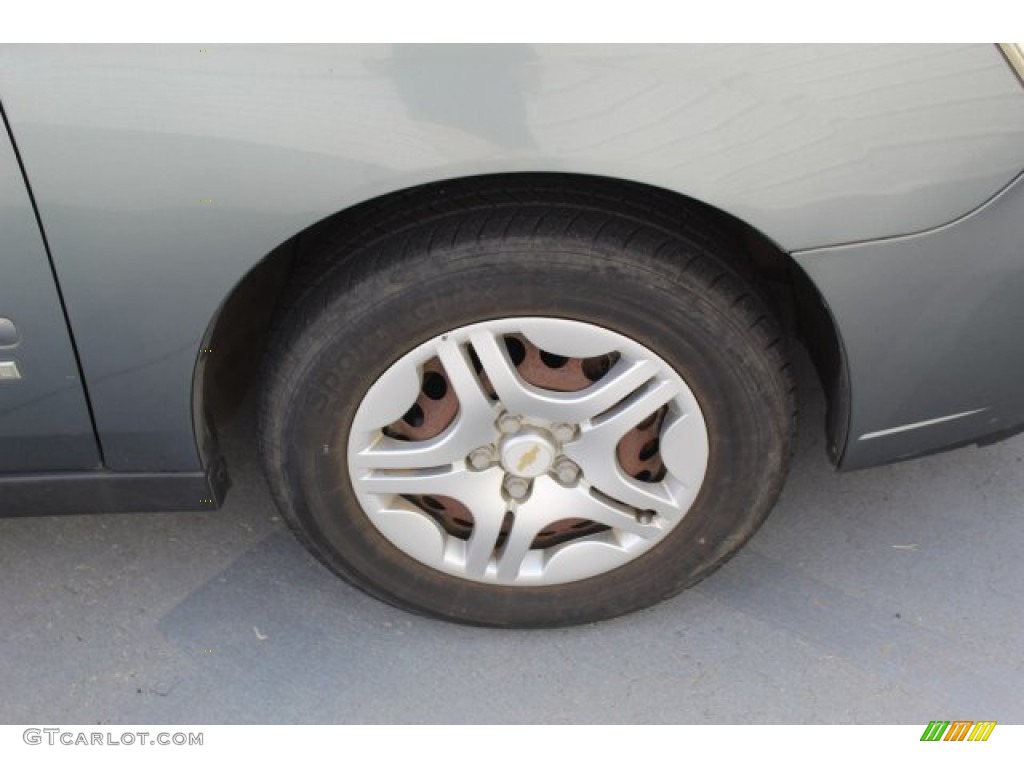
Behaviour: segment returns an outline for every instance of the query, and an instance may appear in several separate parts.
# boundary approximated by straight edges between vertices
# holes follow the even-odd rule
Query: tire
[[[476,625],[518,627],[557,626],[602,620],[653,604],[698,581],[733,554],[757,529],[778,497],[785,476],[794,426],[793,387],[778,325],[752,282],[732,268],[725,244],[694,222],[675,226],[578,195],[570,202],[520,195],[513,201],[450,205],[375,237],[320,274],[279,320],[269,348],[261,413],[261,439],[267,477],[283,516],[301,540],[328,568],[371,595],[415,613]]]

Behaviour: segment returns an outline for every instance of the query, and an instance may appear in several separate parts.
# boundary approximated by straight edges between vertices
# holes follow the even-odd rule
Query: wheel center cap
[[[501,462],[506,472],[519,477],[532,478],[545,474],[550,470],[558,454],[558,446],[553,437],[545,430],[528,427],[519,432],[503,439],[500,446]]]

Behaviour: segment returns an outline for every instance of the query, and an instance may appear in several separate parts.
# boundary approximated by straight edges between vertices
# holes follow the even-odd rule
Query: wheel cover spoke
[[[626,400],[584,429],[579,441],[565,447],[566,455],[580,465],[594,487],[611,497],[631,506],[652,510],[671,519],[678,517],[683,511],[672,490],[686,490],[682,480],[653,483],[643,483],[628,477],[622,470],[616,458],[615,449],[619,441],[635,425],[674,399],[685,386],[681,381],[656,381],[642,390],[635,392]]]

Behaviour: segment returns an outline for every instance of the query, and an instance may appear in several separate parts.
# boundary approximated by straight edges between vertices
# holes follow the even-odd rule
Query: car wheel
[[[517,201],[442,210],[370,241],[321,276],[280,319],[268,360],[261,429],[267,475],[283,515],[309,549],[334,572],[382,600],[422,614],[489,626],[552,626],[604,619],[655,603],[695,582],[735,552],[757,529],[777,497],[786,471],[793,425],[792,386],[776,323],[749,279],[740,275],[705,231],[638,220],[596,201],[590,206]]]

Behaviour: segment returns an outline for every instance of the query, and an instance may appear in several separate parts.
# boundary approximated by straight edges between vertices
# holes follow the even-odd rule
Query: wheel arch
[[[357,239],[375,210],[398,203],[412,206],[471,187],[498,190],[513,180],[557,187],[579,185],[618,196],[625,205],[652,194],[682,215],[694,215],[731,234],[738,247],[732,255],[736,266],[755,276],[777,310],[787,335],[804,343],[824,388],[828,408],[826,423],[828,454],[833,463],[839,463],[845,442],[850,409],[848,372],[839,329],[820,292],[792,256],[768,235],[730,213],[679,192],[619,178],[571,173],[538,173],[518,172],[456,177],[405,187],[361,201],[316,221],[273,248],[236,281],[208,323],[193,375],[192,392],[194,433],[203,465],[208,467],[218,453],[217,434],[220,428],[234,419],[259,378],[262,358],[275,314],[294,299],[336,260],[318,263],[316,246],[325,232],[341,232]]]

